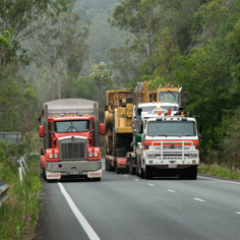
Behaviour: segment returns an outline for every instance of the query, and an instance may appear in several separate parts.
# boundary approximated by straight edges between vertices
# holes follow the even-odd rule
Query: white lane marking
[[[208,179],[216,181],[223,182],[231,183],[240,185],[240,183],[238,182],[229,181],[225,180],[222,180],[211,178],[199,176],[197,177],[200,178]]]
[[[123,175],[126,177],[128,177],[128,175]]]
[[[240,215],[240,212],[237,212],[235,213]]]
[[[88,222],[77,207],[67,192],[62,184],[63,183],[58,183],[59,186],[61,191],[70,207],[72,211],[81,225],[88,236],[90,240],[100,240],[99,236],[96,233]]]
[[[176,192],[176,191],[171,189],[167,189],[167,191],[172,192]]]
[[[156,186],[153,184],[147,184],[150,186]]]
[[[205,202],[205,200],[198,198],[193,198],[194,200],[202,202]]]
[[[141,181],[138,179],[133,179],[136,181]]]

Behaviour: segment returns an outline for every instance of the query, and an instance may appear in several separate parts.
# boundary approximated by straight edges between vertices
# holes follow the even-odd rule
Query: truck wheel
[[[140,174],[140,178],[144,178],[144,172],[142,168],[141,168],[140,172],[141,170]]]
[[[42,177],[44,180],[48,180],[46,178],[46,172],[45,168],[42,168]]]
[[[101,181],[101,178],[93,178],[92,181],[97,182]]]
[[[197,178],[197,167],[193,167],[189,169],[187,173],[187,178],[191,180],[196,180]]]
[[[180,180],[181,179],[185,179],[186,178],[186,174],[185,170],[180,170],[179,175]]]
[[[136,169],[136,176],[139,177],[139,169],[137,164]]]
[[[145,174],[144,175],[145,179],[149,180],[152,179],[152,173],[150,168],[146,166],[145,169]]]
[[[109,162],[106,158],[105,160],[105,170],[108,171],[109,171]]]
[[[133,160],[131,156],[130,155],[129,162],[129,173],[132,175],[136,175],[137,169],[136,171],[136,167],[133,167]]]

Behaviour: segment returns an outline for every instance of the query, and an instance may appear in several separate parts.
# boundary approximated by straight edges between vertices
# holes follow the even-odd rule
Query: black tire
[[[141,167],[140,172],[140,178],[142,178],[143,179],[145,175],[143,169]]]
[[[108,171],[109,171],[109,162],[106,158],[105,160],[105,170]]]
[[[129,162],[129,173],[132,175],[136,175],[137,169],[136,171],[136,167],[133,167],[133,159],[130,155]]]
[[[42,178],[46,181],[47,180],[46,177],[46,172],[45,168],[42,168]]]
[[[145,174],[144,175],[145,179],[149,180],[152,179],[152,173],[151,169],[147,166],[145,168]]]
[[[136,176],[139,177],[139,170],[137,166],[136,169]]]
[[[189,169],[188,168],[187,174],[187,178],[191,180],[196,180],[197,178],[197,167],[193,167]]]
[[[92,181],[97,182],[101,181],[101,177],[99,178],[93,178]]]
[[[187,175],[186,172],[187,171],[183,169],[181,170],[180,170],[179,174],[179,178],[182,179],[186,179]]]

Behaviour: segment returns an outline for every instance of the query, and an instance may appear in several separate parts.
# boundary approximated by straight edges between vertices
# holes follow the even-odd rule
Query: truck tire
[[[179,175],[180,180],[181,179],[185,179],[186,178],[186,174],[185,170],[180,170]]]
[[[137,166],[136,169],[136,176],[139,177],[139,170]]]
[[[116,162],[115,169],[116,174],[120,174],[120,170],[117,166],[117,164]]]
[[[133,159],[131,155],[129,158],[129,173],[132,175],[136,175],[137,169],[136,171],[136,167],[133,166]]]
[[[142,178],[143,180],[144,176],[144,172],[142,168],[139,170],[141,171],[140,174],[140,178]]]
[[[198,179],[197,178],[197,167],[190,167],[192,168],[188,169],[187,174],[187,179],[194,180]]]
[[[105,171],[109,171],[109,162],[106,158],[105,161]]]
[[[93,178],[92,181],[97,182],[101,181],[101,177],[99,178]]]
[[[46,172],[45,168],[42,168],[42,178],[46,181],[47,180],[46,177]]]
[[[149,180],[152,179],[152,173],[151,169],[147,166],[145,168],[145,174],[144,175],[145,179]]]

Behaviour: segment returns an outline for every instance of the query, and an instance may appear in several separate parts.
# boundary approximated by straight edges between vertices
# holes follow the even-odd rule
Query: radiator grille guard
[[[59,153],[60,161],[64,161],[69,160],[73,161],[74,160],[86,160],[87,158],[87,138],[84,138],[72,136],[71,137],[63,138],[64,139],[59,139]]]

